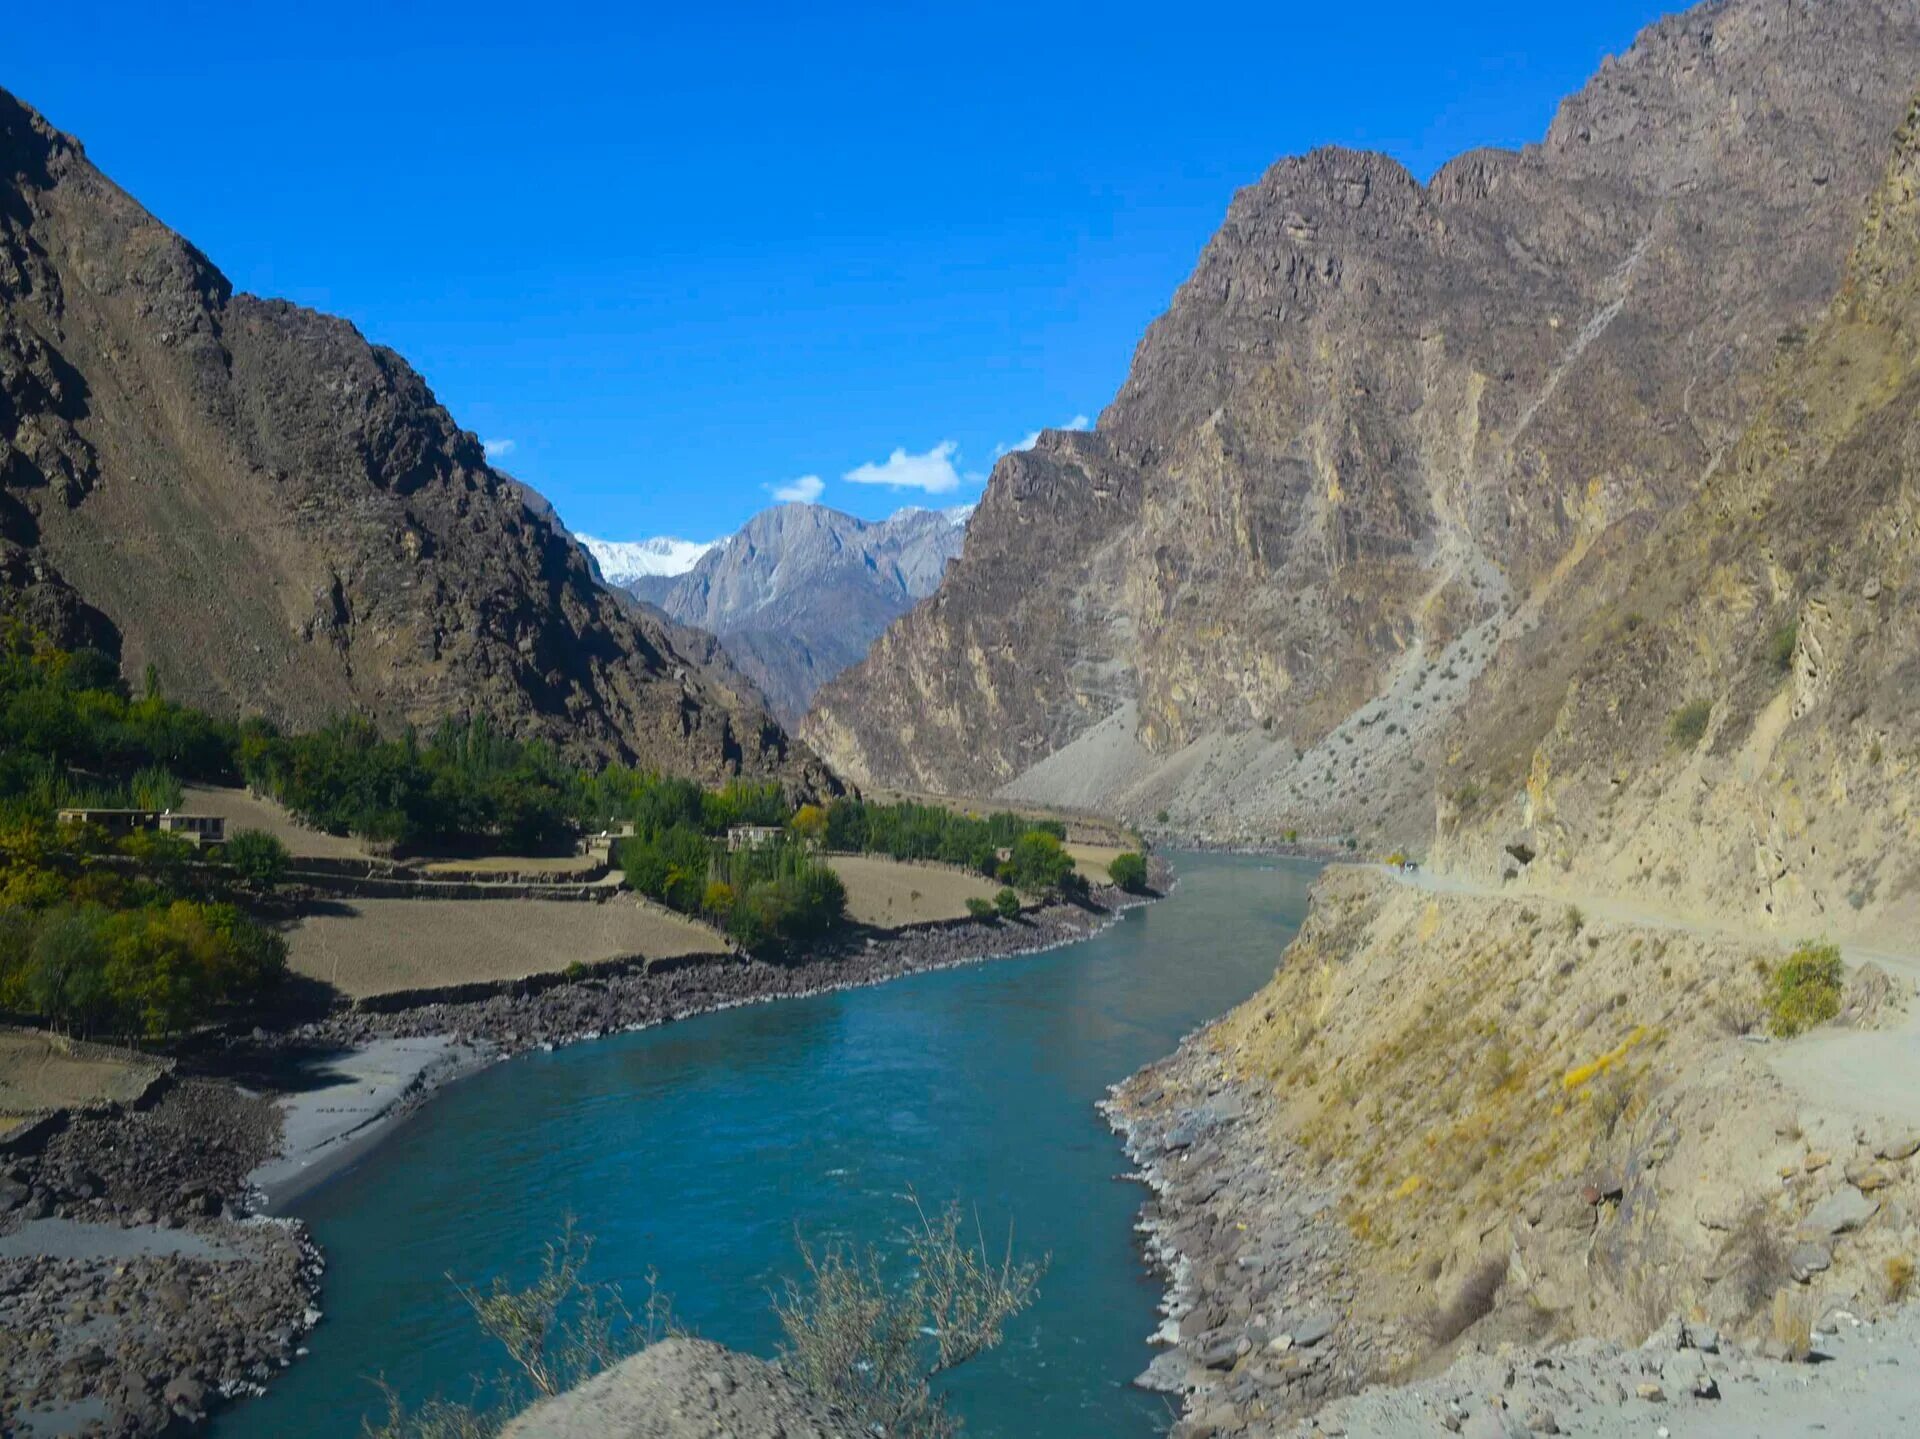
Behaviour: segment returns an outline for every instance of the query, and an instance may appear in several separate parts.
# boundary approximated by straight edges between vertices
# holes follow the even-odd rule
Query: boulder
[[[1799,1226],[1799,1233],[1805,1238],[1820,1239],[1855,1230],[1874,1216],[1880,1208],[1880,1200],[1851,1186],[1835,1190],[1816,1204]]]

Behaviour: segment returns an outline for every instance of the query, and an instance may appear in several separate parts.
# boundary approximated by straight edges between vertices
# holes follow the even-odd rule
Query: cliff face
[[[1282,1253],[1240,1175],[1282,1173],[1290,1191],[1332,1192],[1342,1272],[1315,1297],[1339,1308],[1345,1351],[1364,1338],[1379,1369],[1435,1368],[1463,1334],[1477,1348],[1596,1335],[1636,1344],[1677,1314],[1789,1353],[1797,1314],[1885,1315],[1906,1299],[1920,1183],[1912,1076],[1920,1025],[1910,1006],[1920,933],[1920,142],[1920,101],[1897,132],[1828,305],[1778,338],[1752,416],[1691,492],[1624,546],[1587,549],[1538,588],[1529,628],[1511,634],[1473,686],[1439,768],[1438,876],[1333,867],[1318,882],[1312,914],[1266,989],[1124,1089],[1118,1108],[1139,1141],[1186,1123],[1188,1153],[1147,1145],[1162,1181],[1160,1228],[1216,1327],[1180,1337],[1198,1412],[1265,1418],[1328,1393],[1326,1377],[1253,1350],[1226,1375],[1213,1372],[1244,1329],[1246,1272],[1223,1257]],[[1849,967],[1831,1022],[1802,1037],[1781,999],[1782,958],[1804,941],[1837,942]],[[1262,1122],[1203,1126],[1243,1098]]]
[[[966,530],[945,513],[907,509],[882,522],[870,522],[817,505],[787,504],[761,512],[732,537],[711,549],[683,576],[637,578],[626,587],[680,622],[718,635],[741,670],[756,683],[782,721],[796,724],[821,685],[860,660],[887,626],[937,587],[949,561],[959,554]]]
[[[1920,495],[1914,476],[1920,445],[1920,114],[1910,113],[1831,306],[1805,331],[1782,335],[1768,399],[1695,496],[1654,532],[1620,592],[1585,578],[1567,585],[1567,601],[1484,687],[1475,704],[1484,720],[1470,728],[1441,789],[1440,856],[1491,880],[1607,891],[1633,888],[1749,928],[1899,940],[1920,932]]]
[[[1142,342],[1127,382],[1092,434],[1055,435],[996,466],[961,558],[935,596],[889,630],[866,662],[823,690],[802,732],[850,774],[923,788],[1012,792],[1147,813],[1168,807],[1178,825],[1256,831],[1430,802],[1429,753],[1490,656],[1531,625],[1538,597],[1587,555],[1627,545],[1696,489],[1757,401],[1782,337],[1807,324],[1832,290],[1920,57],[1920,16],[1906,3],[1822,5],[1733,0],[1657,24],[1564,105],[1541,145],[1460,156],[1424,186],[1388,158],[1331,149],[1283,161],[1238,197],[1190,278]]]
[[[577,546],[498,472],[398,355],[367,343],[347,322],[238,293],[206,259],[96,171],[79,147],[20,102],[0,91],[0,573],[15,600],[64,634],[114,651],[130,675],[153,665],[169,695],[223,713],[260,713],[292,726],[359,709],[390,725],[484,711],[517,735],[545,737],[584,757],[627,758],[703,776],[738,771],[800,775],[817,766],[757,704],[712,686],[656,625],[601,588]]]

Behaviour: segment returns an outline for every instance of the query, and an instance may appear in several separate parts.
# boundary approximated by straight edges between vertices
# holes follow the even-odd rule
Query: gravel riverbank
[[[1272,1140],[1272,1097],[1230,1080],[1202,1029],[1170,1056],[1118,1084],[1102,1107],[1151,1193],[1139,1227],[1147,1253],[1167,1275],[1166,1320],[1153,1339],[1165,1346],[1135,1384],[1182,1398],[1186,1409],[1177,1436],[1263,1435],[1335,1395],[1355,1391],[1393,1356],[1395,1335],[1356,1327],[1346,1312],[1351,1293],[1342,1276],[1350,1238],[1338,1217],[1334,1195]]]
[[[1009,921],[856,934],[799,962],[715,959],[657,971],[604,974],[561,985],[387,1012],[344,1010],[286,1031],[257,1031],[189,1059],[195,1077],[175,1079],[140,1109],[73,1117],[36,1152],[0,1157],[0,1408],[9,1434],[140,1438],[189,1428],[219,1401],[255,1391],[299,1354],[302,1337],[317,1319],[322,1258],[297,1221],[264,1217],[357,1157],[445,1084],[496,1058],[642,1028],[738,1005],[822,993],[980,961],[1034,953],[1086,939],[1147,898],[1101,888],[1087,906],[1055,903]],[[1171,875],[1156,861],[1155,884],[1165,887]]]

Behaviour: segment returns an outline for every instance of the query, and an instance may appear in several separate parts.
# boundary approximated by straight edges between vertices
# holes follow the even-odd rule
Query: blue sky
[[[1141,333],[1185,276],[1232,195],[1281,155],[1331,142],[1387,150],[1424,178],[1460,149],[1537,139],[1560,98],[1662,11],[1652,4],[1105,5],[588,7],[389,3],[378,6],[39,5],[11,13],[0,81],[85,141],[95,162],[212,257],[240,287],[341,313],[416,364],[463,425],[508,446],[499,463],[547,492],[574,528],[608,538],[719,535],[784,491],[867,515],[973,500],[998,448],[1102,409],[1119,385]]]

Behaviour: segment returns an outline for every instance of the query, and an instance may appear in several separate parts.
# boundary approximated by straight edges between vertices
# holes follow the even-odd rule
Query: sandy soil
[[[130,1051],[122,1058],[99,1046],[82,1046],[78,1053],[61,1038],[37,1030],[0,1029],[0,1128],[9,1118],[41,1111],[106,1102],[129,1103],[143,1094],[163,1069]]]
[[[229,833],[242,829],[258,829],[277,836],[295,857],[344,858],[367,858],[367,851],[356,839],[331,835],[303,826],[274,801],[253,796],[246,789],[189,785],[185,787],[183,809],[192,813],[218,815],[226,820]]]
[[[516,979],[561,970],[572,962],[592,963],[622,958],[662,959],[690,954],[726,952],[726,942],[711,929],[619,895],[603,903],[495,899],[479,900],[358,899],[335,902],[330,913],[307,917],[288,933],[291,969],[357,998],[403,990]]]
[[[282,1152],[249,1174],[249,1184],[263,1195],[266,1212],[277,1213],[316,1184],[348,1164],[384,1135],[387,1128],[427,1091],[483,1064],[491,1052],[486,1046],[469,1046],[440,1035],[430,1037],[377,1039],[359,1047],[323,1052],[303,1059],[297,1067],[297,1083],[277,1102],[282,1118]]]
[[[876,856],[834,856],[829,861],[846,886],[849,916],[858,923],[884,928],[959,918],[967,915],[966,900],[972,896],[991,900],[1000,886],[968,871],[941,865],[906,863]]]

